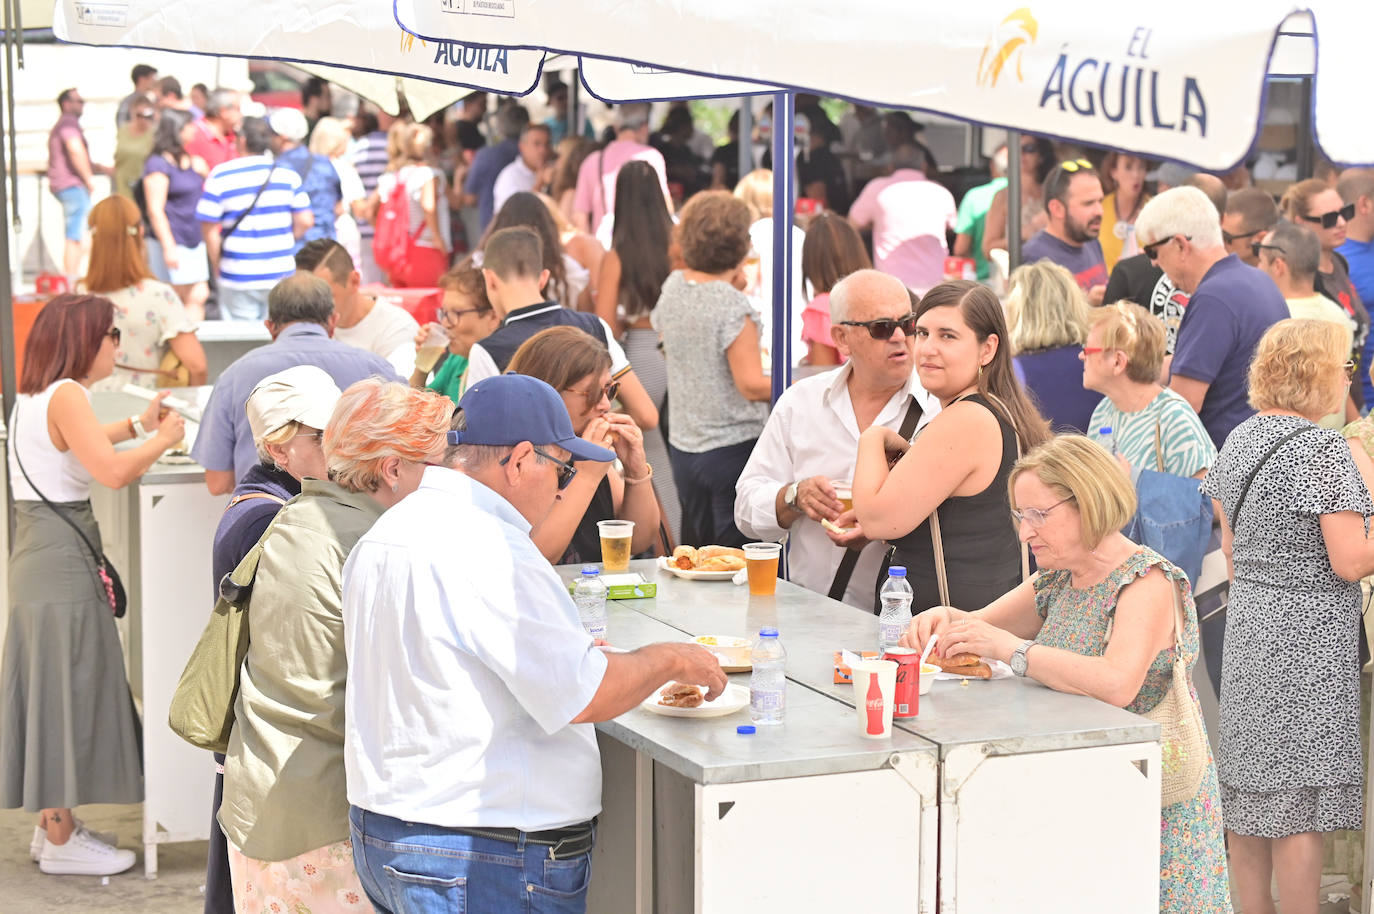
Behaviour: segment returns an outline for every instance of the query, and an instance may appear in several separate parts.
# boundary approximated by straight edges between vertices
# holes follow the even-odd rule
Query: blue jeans
[[[355,807],[350,808],[350,828],[355,866],[366,893],[379,914],[585,914],[587,889],[590,879],[590,852],[567,859],[550,860],[550,847],[466,835],[444,827],[402,821]]]

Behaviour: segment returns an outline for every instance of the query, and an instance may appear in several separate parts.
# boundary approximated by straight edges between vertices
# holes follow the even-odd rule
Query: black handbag
[[[121,580],[113,565],[101,550],[97,549],[77,524],[64,513],[36,487],[27,473],[23,465],[14,442],[11,442],[17,464],[25,480],[43,502],[49,508],[75,531],[87,548],[95,564],[96,572],[114,617],[122,618],[127,610],[127,595]],[[16,427],[18,415],[16,406]]]

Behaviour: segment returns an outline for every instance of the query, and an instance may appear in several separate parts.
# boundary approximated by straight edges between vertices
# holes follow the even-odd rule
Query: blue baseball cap
[[[465,414],[466,429],[448,432],[448,443],[454,445],[513,446],[527,441],[536,446],[557,445],[569,451],[573,460],[609,462],[615,459],[614,451],[593,444],[575,435],[565,403],[559,394],[546,382],[530,376],[507,374],[483,379],[465,392],[457,407]]]

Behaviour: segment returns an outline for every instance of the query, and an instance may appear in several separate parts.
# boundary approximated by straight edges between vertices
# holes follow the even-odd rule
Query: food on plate
[[[738,548],[710,545],[698,549],[688,546],[677,546],[670,561],[674,567],[684,571],[737,571],[746,568],[743,551]]]
[[[699,707],[703,701],[703,695],[701,690],[698,686],[676,682],[671,682],[661,690],[659,704],[670,707],[689,708]]]
[[[932,654],[927,660],[946,672],[958,675],[984,679],[990,679],[992,675],[991,667],[978,655],[969,653],[962,653],[943,657],[939,657]]]

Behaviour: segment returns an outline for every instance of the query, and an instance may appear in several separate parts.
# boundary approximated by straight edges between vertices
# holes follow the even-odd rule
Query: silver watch
[[[1009,664],[1014,674],[1018,677],[1025,677],[1027,673],[1028,665],[1027,653],[1030,648],[1037,643],[1033,640],[1026,640],[1016,649],[1009,660]]]
[[[795,510],[797,507],[797,502],[799,487],[799,482],[794,482],[784,491],[784,504],[789,508]]]

